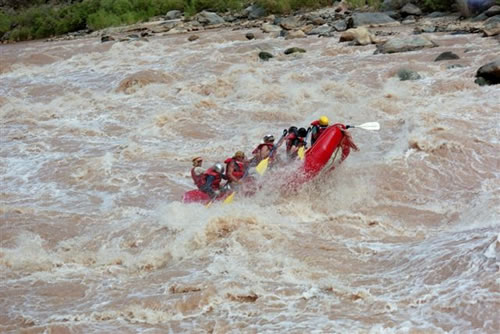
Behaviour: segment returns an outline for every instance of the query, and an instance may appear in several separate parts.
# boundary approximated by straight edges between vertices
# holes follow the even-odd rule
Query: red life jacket
[[[198,167],[193,167],[191,170],[191,175],[195,185],[199,188],[203,185],[203,174],[197,175],[195,172],[195,168],[197,168]]]
[[[252,154],[256,154],[261,150],[263,146],[268,146],[269,150],[273,150],[271,149],[275,146],[274,145],[273,143],[262,143],[260,144],[253,150]]]
[[[202,176],[202,184],[203,186],[206,182],[208,176],[214,176],[215,178],[211,185],[212,189],[217,190],[220,188],[220,183],[222,179],[221,175],[213,170],[213,168],[209,168]]]
[[[240,180],[244,175],[245,168],[245,164],[242,162],[232,158],[229,158],[224,161],[226,164],[226,175],[229,181],[230,179],[228,174],[229,168],[228,169],[229,165],[233,160],[235,168],[233,170],[233,176],[238,180]]]
[[[319,124],[319,120],[314,120],[316,121],[311,122],[311,126],[312,124],[313,128],[316,128],[317,130],[316,134],[313,134],[314,138],[313,136],[312,141],[314,141],[318,138],[320,137],[320,136],[323,132],[325,130],[329,127],[327,126],[322,126]]]
[[[297,147],[303,146],[305,143],[305,138],[301,137],[298,137],[296,134],[292,133],[286,137],[286,149],[287,153],[290,151],[294,143]]]

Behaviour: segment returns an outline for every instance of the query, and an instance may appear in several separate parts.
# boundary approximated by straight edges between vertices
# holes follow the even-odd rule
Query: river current
[[[374,55],[375,45],[353,46],[338,42],[338,37],[285,40],[255,31],[256,40],[246,40],[244,30],[222,29],[198,33],[200,39],[190,42],[184,34],[124,42],[101,43],[97,38],[49,42],[39,41],[0,46],[1,187],[0,192],[0,332],[103,333],[492,333],[500,333],[500,229],[499,86],[478,86],[473,82],[477,69],[500,55],[500,44],[496,38],[483,38],[478,34],[456,35],[441,33],[428,34],[440,47],[411,52]],[[260,180],[263,190],[248,200],[236,197],[232,204],[182,204],[182,193],[194,188],[190,176],[191,158],[202,155],[206,168],[242,149],[249,155],[267,132],[279,137],[284,127],[305,125],[325,114],[334,122],[356,125],[377,120],[381,125],[381,131],[350,130],[359,150],[333,171],[295,190],[283,187],[278,176]],[[421,80],[400,81],[395,74],[403,67],[419,72]],[[433,62],[443,51],[454,51],[461,59]],[[292,45],[306,49],[306,53],[286,55],[282,52]],[[276,57],[264,63],[256,55],[262,50],[272,52]]]

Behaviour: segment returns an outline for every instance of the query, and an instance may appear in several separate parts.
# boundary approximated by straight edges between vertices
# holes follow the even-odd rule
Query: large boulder
[[[279,24],[283,29],[288,30],[292,30],[297,28],[301,26],[302,24],[301,25],[300,19],[295,16],[289,16],[289,17],[281,19],[279,23]]]
[[[439,46],[431,40],[430,40],[423,36],[417,35],[418,36],[399,37],[393,38],[389,40],[383,44],[377,45],[377,49],[374,53],[392,53],[405,52],[417,50],[424,48],[429,48]]]
[[[375,43],[375,39],[374,35],[372,35],[368,29],[364,27],[360,27],[356,28],[353,28],[346,31],[342,33],[340,37],[339,42],[352,41],[354,41],[355,44],[360,45],[367,45],[373,43]]]
[[[171,10],[169,11],[168,11],[165,17],[167,20],[171,20],[178,19],[182,17],[182,12],[179,10]]]
[[[500,84],[500,59],[482,66],[478,70],[476,74],[477,80],[476,78],[475,82],[480,85],[489,85]]]
[[[492,36],[499,35],[500,33],[500,15],[495,16],[491,17],[484,22],[483,27],[483,31],[485,36]]]
[[[323,24],[325,25],[319,26],[311,30],[306,34],[311,35],[317,35],[324,36],[329,35],[332,31],[334,29],[327,24]]]
[[[277,32],[277,33],[281,32],[282,29],[278,26],[273,24],[265,23],[263,25],[262,23],[261,30],[265,33],[270,33]]]
[[[422,15],[422,12],[420,8],[415,5],[411,3],[408,3],[402,7],[400,11],[403,16],[414,15],[414,16],[418,16]]]
[[[500,5],[495,5],[491,7],[486,11],[484,13],[486,16],[491,17],[496,15],[500,15]]]
[[[267,10],[262,7],[256,4],[254,4],[244,9],[242,14],[243,14],[244,17],[248,17],[250,19],[257,19],[263,17],[267,15]]]
[[[199,22],[200,24],[205,25],[212,25],[221,24],[225,22],[225,20],[217,14],[213,12],[203,11],[202,11],[195,16],[195,20]]]
[[[372,26],[395,26],[399,25],[399,22],[395,20],[386,14],[384,13],[354,13],[349,21],[348,25],[354,28],[365,25]]]

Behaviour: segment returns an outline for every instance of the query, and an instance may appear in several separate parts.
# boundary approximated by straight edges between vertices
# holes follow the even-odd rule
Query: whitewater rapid
[[[132,41],[102,43],[96,38],[51,42],[38,41],[0,46],[1,187],[0,192],[0,332],[17,332],[21,330],[81,332],[300,333],[496,333],[500,331],[499,303],[500,201],[499,86],[476,86],[474,72],[500,54],[499,40],[478,35],[425,34],[441,46],[407,53],[373,55],[376,46],[354,46],[338,42],[338,37],[285,40],[255,31],[256,40],[246,40],[246,31],[221,30],[198,33],[199,39],[190,43],[186,34]],[[283,190],[279,175],[260,181],[264,189],[251,199],[236,199],[232,205],[187,205],[180,202],[183,193],[194,188],[190,177],[191,157],[203,156],[205,167],[229,157],[239,149],[249,154],[267,132],[278,136],[291,125],[304,126],[324,114],[332,121],[354,125],[377,120],[382,128],[377,132],[354,129],[350,132],[359,149],[330,175],[322,176],[296,191]],[[401,82],[395,74],[402,67],[420,72],[421,80]],[[433,62],[445,50],[458,54],[459,60]],[[285,56],[282,51],[296,45],[308,52]],[[276,57],[265,63],[256,56],[262,50],[273,53]]]

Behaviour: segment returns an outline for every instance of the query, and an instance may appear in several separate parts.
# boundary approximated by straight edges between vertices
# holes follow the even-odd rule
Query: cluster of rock
[[[496,5],[491,6],[473,18],[465,19],[458,14],[436,12],[425,15],[420,8],[406,0],[385,0],[383,6],[388,10],[384,12],[352,11],[344,1],[338,2],[333,6],[314,11],[279,17],[274,15],[270,15],[261,7],[253,5],[240,12],[220,14],[207,11],[200,12],[192,17],[185,17],[181,11],[170,11],[164,17],[158,18],[154,21],[126,27],[111,28],[91,33],[90,36],[99,36],[102,42],[115,41],[147,40],[147,36],[189,33],[188,41],[195,41],[200,37],[194,33],[209,29],[229,27],[235,30],[242,29],[258,28],[264,33],[287,39],[304,38],[309,36],[322,37],[339,37],[339,42],[349,42],[353,45],[377,44],[375,53],[388,53],[405,52],[438,46],[435,42],[428,38],[426,33],[445,32],[454,34],[463,33],[481,33],[485,36],[500,35],[500,6]],[[393,27],[410,24],[414,25],[413,35],[392,36],[399,33],[391,31],[382,31],[379,27]],[[403,80],[418,80],[419,75],[403,71],[399,76]],[[485,79],[480,83],[485,84],[499,83],[494,77],[482,74]],[[263,51],[259,55],[260,59],[267,61],[273,57],[271,53]],[[445,54],[435,61],[450,59],[450,54]],[[255,39],[254,33],[246,33],[246,39]],[[285,55],[306,50],[286,50]]]

